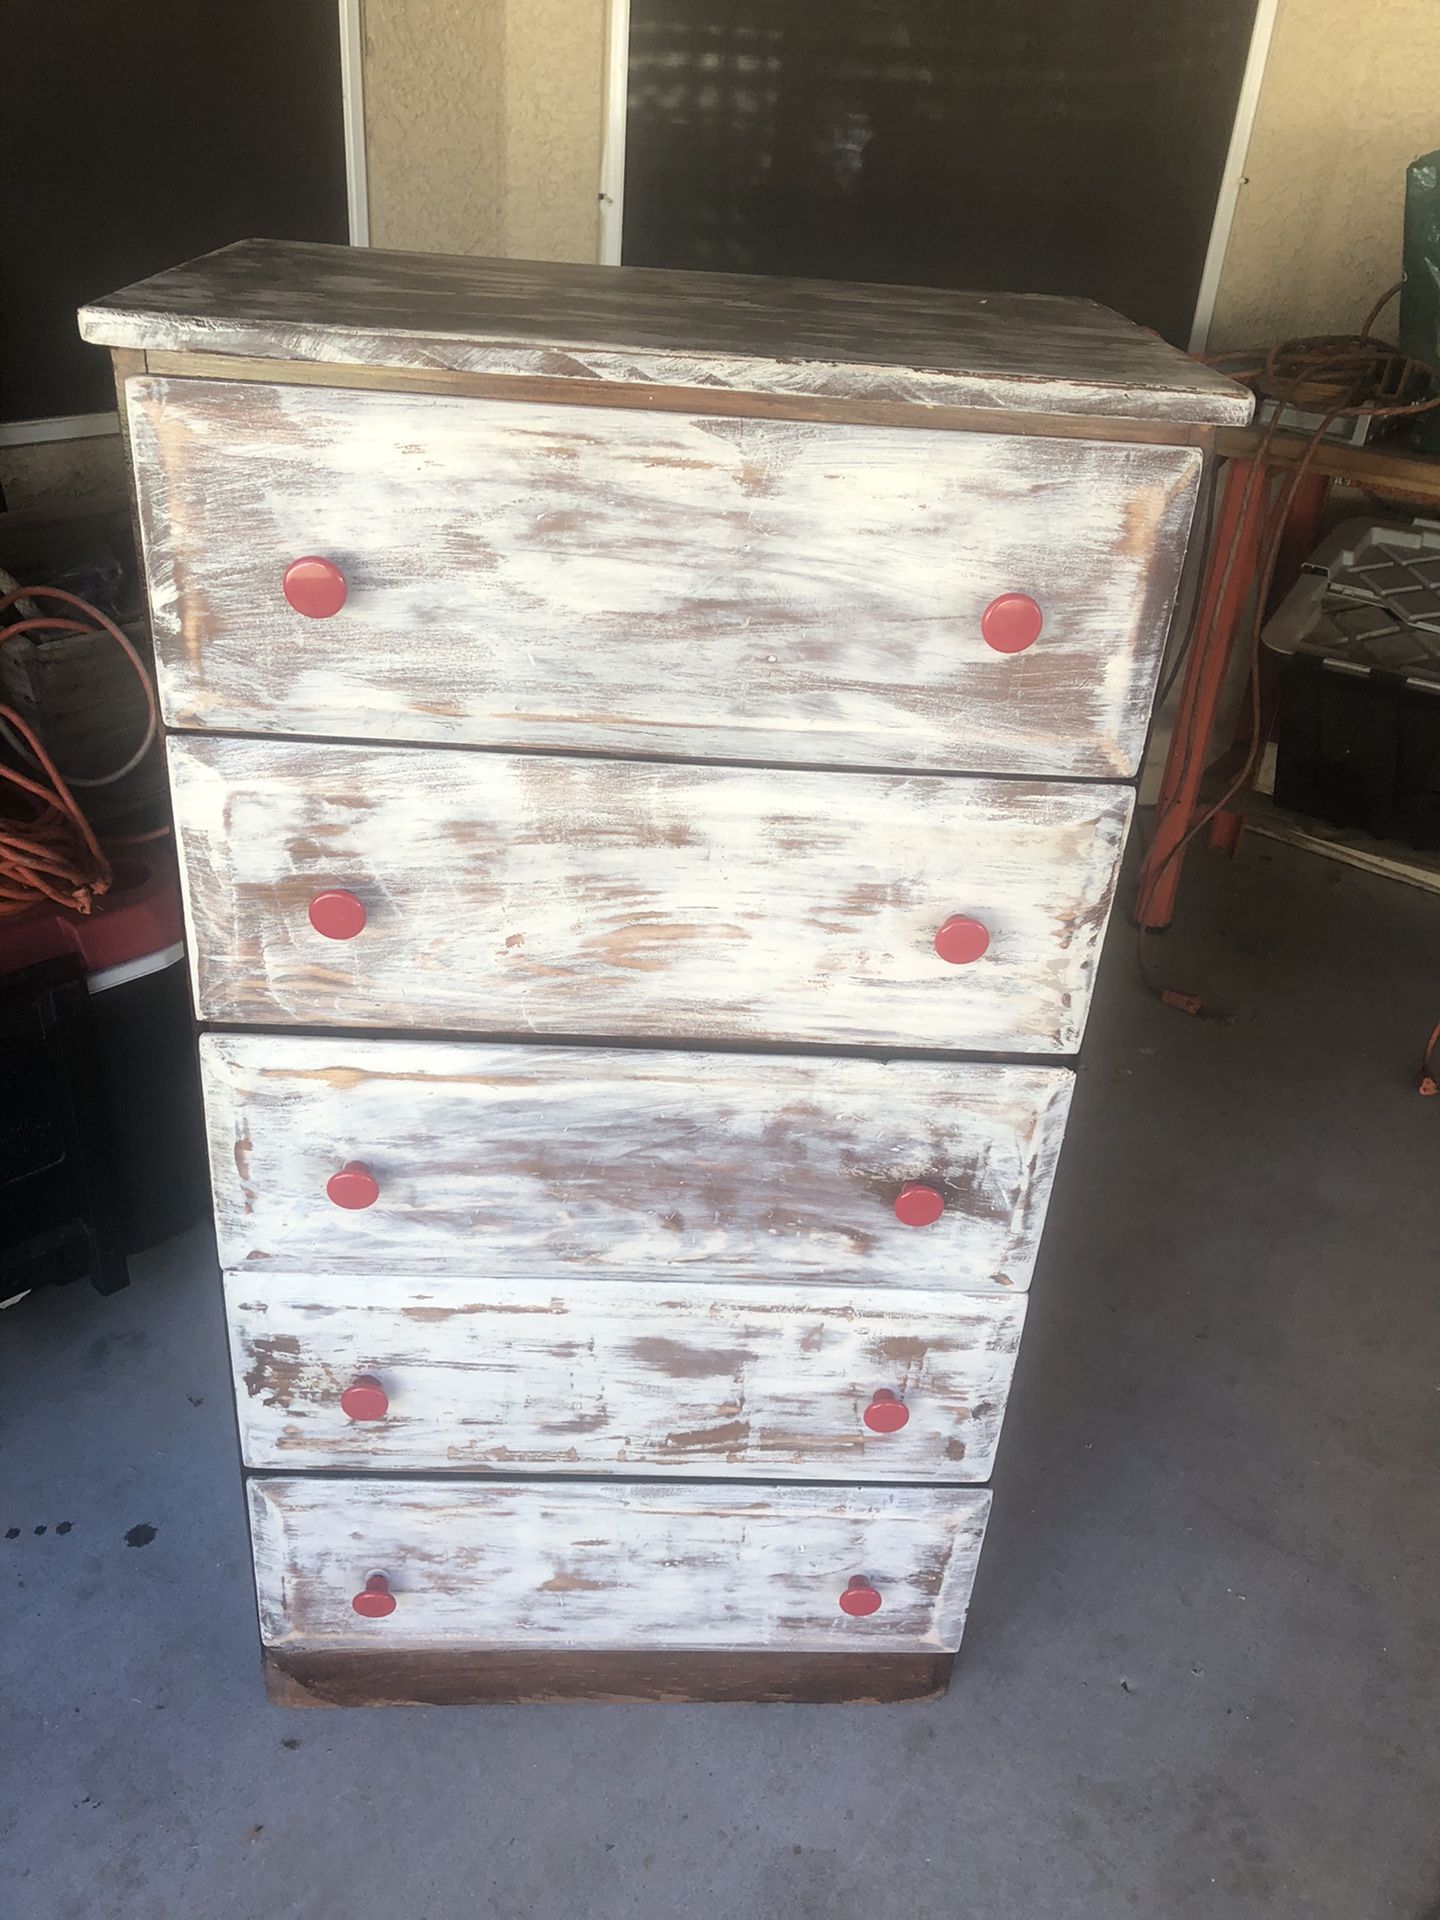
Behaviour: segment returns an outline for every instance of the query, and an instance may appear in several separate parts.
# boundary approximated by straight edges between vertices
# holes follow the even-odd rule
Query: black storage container
[[[1373,672],[1361,677],[1337,671],[1315,657],[1295,654],[1283,664],[1276,736],[1275,801],[1283,807],[1426,851],[1440,851],[1440,695],[1395,676]]]
[[[169,861],[159,858],[116,874],[116,886],[91,917],[41,909],[0,924],[0,1301],[44,1285],[86,1277],[103,1293],[126,1284],[128,1255],[192,1225],[208,1201],[204,1138],[175,875]]]
[[[1265,628],[1264,645],[1280,666],[1274,798],[1283,807],[1426,851],[1440,850],[1440,526],[1421,520],[1356,519],[1341,524],[1325,539]]]

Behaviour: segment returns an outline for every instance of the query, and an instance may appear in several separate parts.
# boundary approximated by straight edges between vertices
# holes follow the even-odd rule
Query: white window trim
[[[365,139],[362,8],[363,0],[339,0],[341,83],[346,171],[349,241],[352,246],[363,247],[370,245],[367,157]]]
[[[87,414],[34,419],[0,424],[0,447],[15,447],[56,441],[94,438],[112,435],[119,431],[118,415],[113,411]]]
[[[628,73],[630,26],[630,0],[609,0],[606,42],[599,201],[600,207],[599,262],[615,265],[622,264],[626,133],[628,106]]]
[[[1258,0],[1251,40],[1224,166],[1189,339],[1189,351],[1200,354],[1206,350],[1241,189],[1245,181],[1245,168],[1280,0]]]

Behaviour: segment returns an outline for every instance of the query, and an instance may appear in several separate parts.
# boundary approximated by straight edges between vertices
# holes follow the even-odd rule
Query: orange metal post
[[[1267,617],[1291,589],[1318,543],[1323,529],[1332,483],[1330,475],[1310,473],[1300,479],[1289,502],[1265,608]],[[1208,847],[1233,857],[1238,851],[1244,834],[1244,815],[1226,808],[1213,817],[1206,834]],[[1273,717],[1273,691],[1262,674],[1261,737],[1268,737]],[[1252,744],[1249,708],[1242,737]]]
[[[1228,463],[1220,480],[1221,494],[1215,530],[1194,615],[1193,638],[1157,804],[1154,835],[1142,867],[1136,895],[1135,921],[1146,930],[1160,930],[1171,924],[1183,857],[1185,837],[1194,820],[1210,739],[1236,627],[1253,583],[1268,491],[1268,474],[1260,474],[1247,490],[1254,463],[1238,460]]]

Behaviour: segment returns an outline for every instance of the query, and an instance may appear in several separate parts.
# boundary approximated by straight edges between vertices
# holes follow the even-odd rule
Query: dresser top
[[[485,259],[246,239],[88,304],[79,314],[82,337],[103,346],[428,371],[441,370],[810,398],[1197,423],[1242,423],[1250,417],[1251,395],[1132,322],[1088,300],[1042,295],[993,294],[622,267]]]

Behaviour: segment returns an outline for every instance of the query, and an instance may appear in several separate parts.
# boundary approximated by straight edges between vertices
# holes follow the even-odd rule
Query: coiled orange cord
[[[15,915],[47,902],[88,915],[114,879],[110,861],[66,780],[24,718],[12,708],[0,702],[0,717],[36,767],[36,778],[0,760],[0,918]],[[148,671],[130,640],[112,620],[77,595],[55,587],[23,587],[0,594],[0,617],[20,600],[60,602],[85,618],[35,615],[0,628],[0,642],[31,632],[78,634],[102,630],[120,647],[144,689],[147,716],[143,739],[124,764],[111,773],[74,784],[105,785],[132,770],[150,749],[158,732],[156,702]],[[170,830],[163,828],[113,845],[163,838]]]

